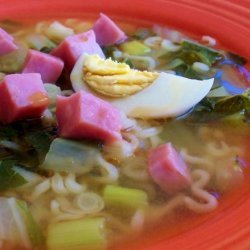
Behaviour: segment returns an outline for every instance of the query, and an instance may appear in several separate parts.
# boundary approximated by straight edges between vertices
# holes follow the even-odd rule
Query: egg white
[[[207,95],[213,85],[214,79],[202,80],[195,80],[163,72],[159,74],[159,76],[151,85],[139,92],[133,95],[121,98],[109,98],[101,96],[88,87],[88,85],[84,82],[83,77],[83,70],[85,53],[78,60],[75,65],[70,76],[73,88],[76,91],[84,90],[93,94],[111,103],[120,110],[124,112],[127,116],[135,118],[158,118],[175,117],[181,115],[197,104],[199,102]]]

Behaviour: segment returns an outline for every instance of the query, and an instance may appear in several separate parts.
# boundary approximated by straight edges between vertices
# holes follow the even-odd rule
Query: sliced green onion
[[[122,51],[131,55],[145,55],[145,54],[150,52],[152,50],[149,47],[138,41],[135,40],[133,41],[126,42],[122,44],[121,43],[121,47],[120,45]]]
[[[49,51],[56,47],[56,44],[54,43],[45,36],[40,34],[32,34],[26,37],[26,41],[29,47],[33,49],[41,51],[41,50],[45,50],[45,48]]]
[[[74,30],[65,26],[59,22],[56,21],[49,25],[49,26],[47,30],[46,31],[46,35],[51,39],[56,42],[60,42],[61,41],[68,36],[72,35],[74,34]]]
[[[94,218],[86,218],[79,220],[69,221],[52,224],[50,224],[48,228],[47,245],[49,249],[61,250],[69,250],[73,249],[75,250],[80,249],[78,250],[85,249],[104,249],[106,246],[106,238],[104,233],[105,223],[105,218],[96,217]]]
[[[113,56],[115,59],[120,58],[124,55],[123,54],[120,50],[117,50],[113,51]]]
[[[208,65],[204,63],[200,62],[194,62],[192,66],[192,69],[199,73],[205,73],[209,71],[210,69]]]
[[[35,184],[42,180],[42,177],[36,173],[32,172],[28,170],[18,166],[14,166],[13,169],[14,171],[24,178],[27,182],[25,186],[26,188],[28,184],[30,186]]]
[[[120,187],[112,185],[107,185],[104,190],[104,200],[110,205],[121,206],[125,206],[133,208],[142,208],[147,206],[148,204],[148,198],[147,194],[143,191],[138,189],[134,189],[130,188]]]
[[[181,50],[181,46],[180,45],[176,45],[171,41],[167,39],[163,39],[165,40],[162,40],[161,45],[162,48],[170,52],[175,52]]]
[[[144,40],[144,44],[152,48],[159,48],[161,45],[161,43],[163,39],[161,37],[157,36],[152,36],[150,37],[149,37]]]
[[[45,83],[44,86],[46,91],[47,91],[49,99],[50,105],[50,107],[53,107],[56,103],[56,101],[57,95],[61,95],[61,91],[60,87],[56,86],[55,84]]]
[[[130,55],[126,53],[124,53],[123,56],[125,60],[129,60],[134,68],[142,70],[151,70],[155,69],[156,65],[156,62],[152,57],[148,56],[140,56]]]
[[[185,62],[181,59],[177,58],[173,60],[168,64],[167,68],[171,70],[176,68],[182,65],[185,65]]]

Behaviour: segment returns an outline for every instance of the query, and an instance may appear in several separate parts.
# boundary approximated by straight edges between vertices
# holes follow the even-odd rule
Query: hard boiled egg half
[[[91,56],[84,54],[78,59],[75,65],[70,76],[73,88],[76,91],[83,90],[91,93],[111,103],[120,110],[124,112],[127,116],[135,118],[158,118],[175,117],[185,113],[203,99],[209,92],[213,84],[214,79],[202,80],[195,80],[163,72],[154,77],[151,84],[149,84],[136,93],[128,95],[116,97],[110,97],[100,93],[89,86],[84,79],[88,79],[83,75],[88,73],[84,70],[86,58],[88,57],[88,63],[91,59]],[[108,65],[111,64],[110,59],[102,59],[103,61],[96,63],[96,71],[99,71],[100,65],[104,65],[108,71]],[[129,76],[132,76],[130,71],[125,82],[126,83],[130,84]],[[102,75],[98,77],[99,84],[102,83],[101,77],[105,74],[102,73]],[[103,78],[103,84],[107,82],[106,78]],[[92,61],[91,64],[94,70],[94,65]],[[117,81],[114,77],[113,82]],[[107,61],[106,66],[104,61]]]

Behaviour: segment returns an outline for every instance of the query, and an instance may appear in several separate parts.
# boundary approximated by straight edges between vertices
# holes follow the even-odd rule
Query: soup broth
[[[65,66],[59,78],[53,83],[43,81],[49,100],[49,106],[40,117],[31,117],[24,119],[18,119],[9,123],[3,122],[0,126],[0,189],[1,193],[0,204],[0,242],[4,250],[9,248],[18,249],[104,249],[113,246],[116,242],[141,235],[145,231],[162,223],[166,225],[181,224],[185,217],[212,212],[217,208],[225,193],[238,188],[244,183],[247,173],[247,167],[245,141],[250,135],[249,120],[249,72],[243,65],[247,62],[243,57],[218,49],[214,38],[205,36],[196,41],[177,31],[167,28],[158,26],[143,28],[130,24],[121,24],[127,38],[114,44],[102,45],[102,50],[106,57],[128,66],[136,72],[154,72],[158,74],[164,73],[190,79],[203,80],[214,78],[213,86],[207,95],[183,113],[175,116],[141,117],[134,117],[121,112],[121,139],[107,142],[102,138],[90,137],[69,138],[61,135],[62,129],[58,127],[57,95],[69,98],[75,95],[77,82],[73,84],[69,74],[77,70]],[[0,57],[1,80],[6,81],[6,76],[22,72],[30,49],[47,54],[53,52],[68,37],[91,30],[95,21],[73,19],[50,20],[28,23],[9,21],[0,21],[0,27],[13,36],[18,49]],[[165,159],[166,152],[153,159],[151,164],[149,156],[162,145],[171,148],[170,158]],[[150,168],[156,161],[160,163],[164,164],[162,175],[167,175],[163,182]],[[99,98],[110,101],[99,85],[90,90]],[[179,169],[182,163],[188,170]],[[84,68],[79,71],[82,80]],[[191,95],[188,90],[185,96]],[[152,105],[157,101],[152,99]],[[134,78],[128,78],[128,82]]]

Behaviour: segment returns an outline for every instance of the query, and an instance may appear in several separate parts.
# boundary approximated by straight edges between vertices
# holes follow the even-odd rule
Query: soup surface
[[[197,41],[175,30],[158,26],[144,28],[129,24],[116,24],[108,17],[102,14],[97,21],[72,19],[60,20],[50,20],[28,23],[9,21],[0,21],[2,48],[0,59],[1,84],[0,89],[0,193],[0,242],[3,249],[105,249],[123,240],[137,237],[145,231],[162,223],[169,226],[179,224],[187,217],[215,211],[226,192],[240,187],[248,174],[245,143],[250,134],[249,123],[250,106],[249,91],[250,74],[244,66],[246,58],[219,49],[216,39],[205,35]]]

